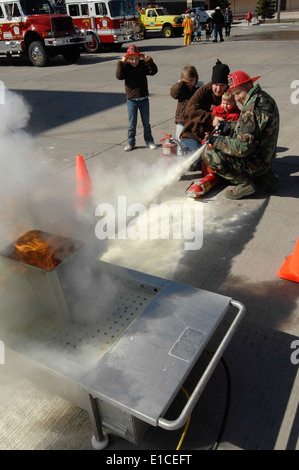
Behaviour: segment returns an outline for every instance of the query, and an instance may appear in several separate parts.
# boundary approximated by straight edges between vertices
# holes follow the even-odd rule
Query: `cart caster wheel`
[[[102,441],[98,441],[95,437],[94,435],[93,435],[91,440],[93,448],[96,450],[103,450],[107,446],[109,441],[108,436],[106,433],[103,433],[103,435],[104,439]]]

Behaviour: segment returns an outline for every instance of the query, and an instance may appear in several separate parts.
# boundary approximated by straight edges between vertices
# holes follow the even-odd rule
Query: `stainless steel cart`
[[[4,282],[0,316],[0,337],[4,342],[8,357],[18,357],[18,364],[23,364],[53,390],[60,393],[73,403],[88,411],[94,434],[92,441],[95,448],[104,448],[108,443],[107,430],[138,445],[149,425],[175,431],[184,425],[236,330],[245,313],[245,307],[239,302],[228,297],[149,275],[101,262],[93,258],[92,266],[80,244],[74,244],[72,252],[54,269],[46,270],[17,261],[10,257],[10,249],[3,251],[1,258],[1,272]],[[210,341],[218,331],[220,323],[226,318],[229,311],[229,326],[189,399],[177,418],[171,421],[164,417],[181,387],[189,375]]]

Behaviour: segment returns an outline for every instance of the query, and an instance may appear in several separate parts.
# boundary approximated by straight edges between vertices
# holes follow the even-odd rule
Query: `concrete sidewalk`
[[[115,66],[122,53],[83,54],[78,65],[67,65],[58,57],[46,69],[37,69],[22,60],[1,59],[1,79],[7,88],[23,96],[31,108],[26,140],[32,152],[38,152],[39,163],[50,166],[57,181],[57,197],[59,202],[61,177],[67,187],[75,184],[75,158],[79,153],[84,156],[95,190],[96,203],[112,203],[118,195],[125,195],[131,202],[148,203],[155,201],[200,204],[203,208],[203,247],[198,251],[185,251],[181,240],[111,240],[104,245],[102,260],[221,294],[240,301],[246,306],[246,316],[225,353],[225,359],[230,370],[232,394],[227,424],[219,450],[299,450],[298,364],[292,360],[292,343],[299,340],[299,284],[279,278],[276,274],[287,256],[293,254],[299,235],[299,162],[298,139],[299,107],[297,101],[299,24],[265,24],[245,29],[243,25],[234,25],[231,38],[222,43],[202,42],[183,48],[183,38],[150,38],[139,43],[141,51],[153,56],[159,68],[158,75],[149,78],[151,121],[154,138],[159,147],[158,151],[151,151],[145,147],[139,121],[136,149],[130,153],[124,153],[127,131],[127,114],[123,83],[115,79]],[[224,197],[224,186],[216,187],[196,202],[185,197],[185,190],[192,180],[200,179],[200,174],[186,174],[183,179],[166,180],[160,141],[164,132],[175,134],[174,118],[176,103],[169,95],[170,87],[179,79],[182,67],[187,63],[197,66],[200,80],[206,82],[210,80],[212,68],[218,58],[229,65],[231,71],[243,70],[252,76],[261,75],[260,84],[278,103],[281,119],[280,135],[274,169],[279,178],[279,190],[270,196],[262,191],[246,199],[231,201]],[[93,450],[91,439],[93,432],[86,412],[34,382],[31,378],[12,369],[7,358],[6,365],[0,365],[0,450]],[[190,425],[182,447],[183,452],[210,448],[215,440],[222,421],[226,391],[225,375],[219,366],[192,414]],[[175,451],[183,429],[172,432],[150,426],[141,443],[137,446],[111,434],[108,451]],[[51,217],[54,221],[65,208],[56,203],[52,208]],[[190,390],[196,381],[196,370],[185,384]],[[6,313],[10,301],[2,297],[1,314]],[[44,207],[42,194],[38,203],[41,212]],[[26,171],[19,181],[29,178]],[[269,34],[266,41],[262,38],[265,31]],[[39,182],[38,194],[43,185]]]
[[[285,21],[294,20],[294,22],[298,21],[299,19],[299,12],[298,10],[294,10],[290,11],[281,10],[280,13],[279,18],[281,22]],[[264,20],[259,16],[258,15],[258,19],[261,23],[261,24],[265,23],[269,24],[274,22],[277,21],[278,15],[277,11],[272,18],[268,18]],[[240,21],[242,21],[242,23],[248,23],[244,14],[244,19],[240,20],[236,20],[236,24]],[[251,23],[254,24],[254,22]]]

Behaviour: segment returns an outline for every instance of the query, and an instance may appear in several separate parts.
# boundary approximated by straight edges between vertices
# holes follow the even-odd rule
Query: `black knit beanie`
[[[228,84],[228,82],[227,78],[230,72],[228,65],[224,64],[218,59],[217,60],[216,65],[213,67],[212,72],[212,79],[211,79],[213,84],[218,83]]]

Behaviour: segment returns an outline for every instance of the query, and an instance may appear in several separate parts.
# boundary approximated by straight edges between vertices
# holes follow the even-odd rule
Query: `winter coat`
[[[233,21],[233,16],[231,11],[227,12],[226,11],[223,15],[225,24],[226,23],[230,23],[230,25]]]
[[[214,129],[212,124],[214,117],[211,113],[213,107],[218,106],[221,102],[221,96],[217,97],[212,90],[212,82],[209,82],[198,89],[190,99],[187,104],[186,109],[186,115],[184,127],[181,136],[181,140],[189,138],[197,140],[199,143],[204,137],[206,132],[210,132]]]
[[[218,106],[214,107],[211,114],[214,116],[220,117],[227,121],[234,121],[238,120],[240,113],[240,109],[235,105],[231,106],[226,112],[222,107],[222,104]]]
[[[220,26],[222,26],[224,23],[224,17],[220,10],[216,10],[212,15],[212,19],[213,25]]]
[[[197,90],[201,82],[196,85],[190,89],[184,81],[179,81],[170,88],[170,94],[174,99],[178,100],[175,117],[175,122],[176,124],[180,123],[181,124],[185,122],[185,113],[188,102]]]
[[[219,136],[213,145],[216,152],[220,151],[228,156],[235,157],[234,160],[242,159],[242,165],[249,175],[256,175],[264,173],[271,165],[272,160],[275,158],[277,142],[279,131],[279,113],[278,108],[273,98],[268,94],[257,84],[248,93],[238,121],[232,129],[231,136]]]
[[[125,85],[126,97],[127,99],[147,97],[149,94],[148,88],[147,75],[155,75],[158,71],[158,69],[152,58],[149,55],[145,60],[141,59],[136,67],[134,67],[128,62],[122,62],[120,59],[117,63],[116,72],[116,78],[120,80],[125,80]]]

